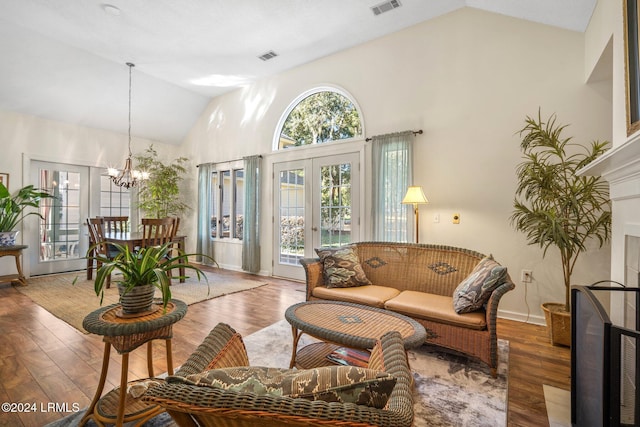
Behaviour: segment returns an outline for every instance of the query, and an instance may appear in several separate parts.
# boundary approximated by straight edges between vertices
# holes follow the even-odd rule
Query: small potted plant
[[[153,307],[154,294],[156,289],[160,290],[163,309],[166,307],[171,298],[171,271],[178,272],[180,268],[194,270],[199,281],[203,276],[208,286],[208,280],[204,272],[194,265],[188,263],[188,257],[194,254],[186,254],[175,248],[173,243],[169,242],[161,246],[151,246],[132,251],[125,245],[109,243],[119,253],[112,259],[99,255],[88,257],[102,263],[97,271],[94,289],[102,304],[105,289],[107,285],[107,279],[114,270],[122,274],[116,281],[119,289],[123,315],[134,315],[138,313],[146,313]]]
[[[608,184],[600,176],[577,176],[577,171],[603,154],[610,143],[595,141],[588,146],[572,142],[572,138],[561,135],[567,125],[557,125],[555,113],[547,121],[543,121],[539,110],[537,119],[526,117],[526,126],[518,132],[522,138],[520,145],[524,159],[516,168],[518,182],[511,221],[515,229],[525,234],[529,244],[540,245],[544,257],[551,246],[558,249],[563,271],[563,283],[565,291],[565,303],[544,303],[543,307],[552,344],[570,345],[570,290],[572,274],[578,258],[587,249],[586,242],[592,239],[598,241],[600,248],[609,240],[611,231],[611,216]]]
[[[25,212],[26,208],[38,208],[42,199],[55,197],[47,192],[37,189],[31,184],[20,189],[12,195],[4,184],[0,182],[0,246],[14,246],[18,232],[16,229],[21,222],[29,215],[36,215],[42,218],[39,212],[35,211]]]

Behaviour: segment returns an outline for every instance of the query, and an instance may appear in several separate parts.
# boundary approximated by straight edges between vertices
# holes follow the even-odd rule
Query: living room
[[[473,0],[443,7],[439,14],[427,20],[257,80],[204,101],[186,132],[170,141],[133,132],[132,152],[141,153],[152,143],[163,158],[187,157],[192,166],[183,192],[194,210],[180,221],[188,237],[197,235],[197,165],[206,163],[231,164],[246,156],[263,155],[263,177],[271,177],[278,163],[356,152],[362,161],[360,240],[370,237],[371,177],[366,137],[407,130],[423,130],[414,140],[414,185],[422,185],[430,203],[420,208],[419,242],[469,248],[492,256],[508,268],[516,287],[501,300],[498,317],[533,324],[545,324],[540,305],[547,301],[564,299],[560,259],[528,243],[509,223],[516,186],[515,167],[521,160],[518,134],[527,116],[556,114],[575,141],[609,140],[614,148],[626,144],[622,11],[619,2],[588,2],[588,14],[582,28],[569,29],[478,8]],[[0,103],[0,133],[5,153],[0,163],[0,172],[9,173],[11,189],[31,182],[31,161],[55,162],[97,168],[121,164],[127,152],[126,115],[121,117],[122,132],[85,125],[89,117],[67,122],[47,117],[47,110],[63,109],[63,105],[48,105],[30,114]],[[359,106],[365,130],[360,140],[320,147],[307,147],[279,152],[273,148],[280,121],[288,108],[301,94],[319,87],[334,87],[348,94]],[[611,246],[591,250],[578,261],[573,278],[576,284],[589,284],[602,279],[619,279],[625,273],[611,261],[620,243],[614,235]],[[275,253],[271,206],[274,195],[271,180],[264,178],[260,190],[263,210],[260,221],[260,276],[272,276]],[[241,246],[237,241],[218,239],[214,256],[223,269],[242,271]],[[146,103],[136,95],[136,79],[152,66],[142,59],[122,57],[122,64],[111,64],[111,79],[127,82],[126,61],[137,61],[133,76],[133,103]],[[88,72],[80,62],[70,62],[65,71],[71,81]],[[521,270],[532,271],[533,283],[525,284],[520,279]],[[14,264],[5,258],[0,265],[2,272],[13,271]],[[196,238],[187,239],[187,252],[195,252]],[[107,102],[127,104],[125,98],[110,97]],[[55,92],[65,88],[49,88],[41,81],[40,90]],[[384,19],[392,19],[394,11],[389,11]],[[133,129],[139,119],[133,114]],[[407,0],[402,7],[415,6]],[[43,37],[34,35],[34,44]],[[460,223],[451,221],[455,213]],[[87,116],[101,112],[86,111]]]

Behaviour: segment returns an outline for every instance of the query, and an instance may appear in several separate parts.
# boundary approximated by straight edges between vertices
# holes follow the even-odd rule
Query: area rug
[[[54,315],[82,332],[87,333],[82,327],[82,322],[86,315],[100,307],[100,300],[94,292],[94,280],[86,280],[86,272],[81,272],[42,276],[28,279],[28,286],[18,286],[14,288],[26,295],[36,303]],[[189,305],[206,300],[233,293],[247,290],[266,285],[264,281],[249,280],[206,271],[207,281],[203,277],[199,282],[194,273],[188,272],[190,276],[183,284],[174,279],[171,289],[172,298],[183,301]],[[111,289],[106,289],[102,306],[117,303],[119,298],[116,284],[112,283]],[[75,286],[72,282],[77,278]]]
[[[414,395],[415,427],[433,426],[448,427],[500,427],[506,425],[508,356],[509,348],[507,341],[499,340],[499,359],[498,378],[492,378],[487,367],[464,356],[425,345],[415,350],[409,351],[409,358],[415,382]],[[244,339],[251,366],[269,366],[287,368],[290,362],[292,343],[291,328],[287,322],[283,320],[248,336]],[[80,412],[48,425],[47,427],[77,426],[84,413]],[[175,427],[173,421],[165,414],[161,414],[144,425],[146,427]],[[315,340],[304,334],[300,341],[300,346],[307,345]],[[89,422],[87,426],[92,427],[96,425]]]
[[[439,427],[451,426],[460,427],[499,427],[506,426],[507,407],[507,385],[509,341],[499,340],[499,362],[497,379],[492,377],[487,366],[458,353],[426,345],[408,352],[409,363],[415,380],[414,397],[414,427],[432,426]],[[289,367],[292,345],[291,327],[284,319],[249,336],[245,341],[251,365],[260,366]],[[299,347],[313,342],[313,338],[303,335],[300,341]]]

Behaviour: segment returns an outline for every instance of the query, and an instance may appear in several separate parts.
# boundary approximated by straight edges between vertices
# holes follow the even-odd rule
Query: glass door
[[[274,227],[275,234],[274,239],[275,244],[273,265],[274,269],[273,274],[280,277],[294,278],[301,279],[304,274],[298,260],[305,257],[306,214],[307,208],[306,196],[311,192],[306,179],[307,172],[310,168],[310,161],[303,160],[278,164],[274,165],[275,186],[274,191],[275,198]]]
[[[359,239],[359,197],[356,197],[359,184],[358,152],[344,155],[331,156],[274,164],[274,208],[274,249],[273,272],[275,276],[304,280],[304,270],[298,261],[303,258],[316,256],[314,249],[321,246],[341,246]]]
[[[86,265],[85,255],[88,248],[87,230],[83,223],[88,216],[89,196],[89,167],[33,161],[31,161],[31,181],[36,187],[47,190],[57,198],[42,201],[39,209],[42,219],[32,216],[37,222],[37,226],[34,225],[28,237],[29,246],[38,250],[30,250],[30,274],[35,275],[64,272],[84,269]]]

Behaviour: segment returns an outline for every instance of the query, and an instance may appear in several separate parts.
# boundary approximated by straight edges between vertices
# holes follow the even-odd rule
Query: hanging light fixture
[[[108,174],[116,185],[127,188],[135,187],[140,180],[146,179],[147,175],[146,173],[133,169],[132,162],[131,139],[131,82],[132,68],[136,65],[128,62],[126,64],[129,68],[129,95],[128,138],[128,156],[125,162],[124,168],[121,170],[114,168],[108,168]]]

